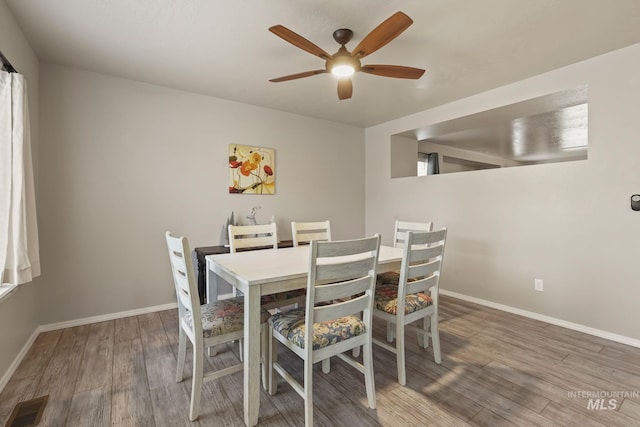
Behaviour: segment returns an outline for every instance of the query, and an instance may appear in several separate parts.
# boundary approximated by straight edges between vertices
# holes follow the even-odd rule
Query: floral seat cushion
[[[397,286],[399,282],[399,279],[400,275],[398,271],[391,271],[389,272],[381,273],[377,275],[377,279],[376,281],[377,285],[394,284]]]
[[[399,271],[392,271],[378,274],[376,281],[377,286],[382,285],[392,285],[397,286],[399,285],[400,275]],[[411,278],[407,281],[410,282],[417,280],[414,278]]]
[[[203,337],[208,338],[242,330],[244,325],[244,301],[243,297],[233,297],[200,306],[201,310],[203,330]],[[193,317],[192,312],[187,312],[183,319],[190,329],[193,329]],[[265,323],[268,319],[270,315],[267,311],[262,310],[261,315],[261,323]]]
[[[397,297],[398,291],[397,281],[396,284],[381,284],[376,287],[374,304],[376,309],[395,315],[397,313],[398,301]],[[411,294],[406,296],[405,308],[404,312],[407,314],[426,308],[434,303],[429,295],[422,293],[418,293],[416,294]]]
[[[313,339],[313,351],[365,333],[365,326],[362,320],[355,316],[350,315],[332,321],[317,323],[314,324]],[[300,348],[304,348],[305,330],[305,308],[299,308],[284,312],[275,314],[268,320],[273,329],[285,337]]]

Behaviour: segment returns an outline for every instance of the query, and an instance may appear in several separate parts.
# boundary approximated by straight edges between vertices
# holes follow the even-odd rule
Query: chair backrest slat
[[[419,233],[415,233],[413,240],[413,245],[429,245],[444,240],[446,235],[446,230],[444,227],[443,229],[434,231],[424,234]]]
[[[427,260],[435,258],[441,256],[443,252],[443,246],[439,245],[428,247],[417,247],[414,245],[411,252],[410,257],[411,264],[418,262]]]
[[[347,281],[322,285],[316,285],[315,290],[315,302],[317,303],[329,301],[336,299],[341,299],[364,292],[368,289],[369,283],[369,276],[363,277]]]
[[[187,310],[192,311],[192,305],[190,295],[190,290],[188,280],[188,272],[187,274],[183,258],[174,253],[173,252],[172,258],[175,263],[174,272],[174,280],[179,304],[182,304]]]
[[[422,277],[430,277],[434,273],[440,270],[440,259],[438,258],[432,261],[410,266],[409,267],[407,275],[407,279],[412,279]]]
[[[363,259],[344,260],[337,264],[323,265],[318,265],[316,272],[316,280],[322,282],[333,280],[348,280],[348,279],[360,276],[365,275],[369,272],[371,257],[368,257]]]
[[[296,222],[294,221],[291,223],[292,231],[293,246],[298,246],[301,244],[306,244],[313,240],[326,241],[332,240],[331,233],[330,220],[314,222]]]
[[[329,321],[353,314],[362,312],[368,308],[370,297],[363,295],[362,296],[325,306],[317,306],[314,310],[314,323],[317,323]]]
[[[238,225],[229,225],[228,230],[230,246],[230,252],[235,252],[239,249],[256,248],[264,247],[273,248],[278,248],[277,228],[275,223],[269,224],[251,225],[242,226]]]
[[[420,292],[425,293],[431,288],[438,284],[439,274],[435,275],[432,275],[426,278],[422,278],[422,279],[406,283],[406,291],[405,295],[415,294]]]
[[[410,231],[432,231],[433,227],[433,222],[416,222],[404,221],[396,220],[395,224],[394,237],[393,243],[394,247],[405,247],[407,239],[407,233]]]
[[[317,258],[327,258],[349,256],[366,256],[366,253],[375,251],[377,252],[379,248],[379,243],[376,247],[375,241],[370,238],[366,238],[362,239],[320,242],[323,244],[317,246]],[[323,265],[320,261],[317,265]]]

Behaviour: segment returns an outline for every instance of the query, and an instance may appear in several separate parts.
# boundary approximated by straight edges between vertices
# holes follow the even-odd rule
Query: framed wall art
[[[238,194],[256,194],[271,195],[275,194],[275,150],[270,148],[233,144],[229,144],[229,193]]]

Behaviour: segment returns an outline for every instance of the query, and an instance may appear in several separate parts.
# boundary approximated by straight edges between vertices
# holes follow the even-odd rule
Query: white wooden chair
[[[294,220],[291,224],[292,230],[293,245],[296,246],[308,244],[313,240],[324,241],[332,241],[331,235],[330,220],[325,221],[313,222],[296,222]],[[330,359],[323,360],[323,370],[326,374],[330,372]],[[353,348],[353,356],[358,358],[360,347]]]
[[[198,419],[202,385],[204,381],[217,379],[243,370],[242,363],[203,375],[204,348],[241,339],[243,337],[244,319],[243,298],[237,297],[211,302],[201,306],[194,274],[188,242],[185,237],[173,237],[170,232],[166,232],[166,239],[177,297],[179,320],[179,343],[176,378],[177,383],[183,380],[186,355],[187,339],[191,342],[193,351],[193,371],[189,417],[191,421]],[[268,390],[267,364],[267,320],[270,314],[263,310],[262,317],[262,379],[264,388]]]
[[[412,329],[418,333],[418,342],[422,347],[427,348],[431,337],[433,347],[434,359],[437,364],[441,364],[441,355],[438,326],[438,287],[445,246],[447,230],[444,228],[438,231],[422,232],[408,232],[406,238],[399,283],[385,283],[378,280],[375,295],[374,315],[395,325],[395,347],[377,339],[373,340],[375,344],[395,353],[397,357],[398,380],[401,385],[406,385],[405,356],[405,329]],[[423,318],[422,329],[411,323]]]
[[[381,238],[377,235],[369,238],[329,242],[311,241],[306,307],[275,314],[270,322],[270,357],[274,357],[270,365],[270,394],[275,395],[277,391],[277,373],[284,378],[305,401],[305,426],[313,426],[313,364],[337,356],[364,374],[369,408],[376,409],[372,356],[372,314],[377,262]],[[304,361],[304,385],[300,384],[277,360],[278,352],[278,342],[282,343]],[[344,353],[359,346],[363,346],[363,364]]]
[[[396,220],[395,224],[393,246],[396,247],[405,247],[407,239],[407,233],[411,231],[433,231],[433,222],[415,222]]]
[[[327,241],[331,241],[331,235],[330,220],[315,222],[291,222],[293,245],[298,246],[301,244],[309,244],[311,240]]]
[[[417,222],[396,220],[394,230],[393,247],[404,248],[407,238],[407,233],[411,231],[433,231],[433,222]],[[390,272],[382,273],[378,276],[378,282],[384,282],[388,284],[399,282],[399,271],[394,271]],[[394,338],[395,327],[392,322],[387,322],[387,341],[392,342]]]
[[[239,250],[255,249],[278,248],[278,239],[276,223],[274,222],[268,224],[254,225],[228,225],[230,248],[230,252],[235,252]],[[293,290],[290,291],[261,296],[261,305],[263,309],[270,310],[296,304],[302,305],[305,297],[305,290]],[[234,295],[238,294],[234,287]]]
[[[271,248],[278,248],[278,240],[276,223],[273,222],[268,224],[252,225],[229,225],[228,229],[230,249],[232,253],[242,249]]]

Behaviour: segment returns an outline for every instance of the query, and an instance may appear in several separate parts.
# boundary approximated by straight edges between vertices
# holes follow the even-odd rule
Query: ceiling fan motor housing
[[[343,46],[351,40],[353,36],[353,34],[352,30],[343,28],[344,29],[339,29],[334,31],[333,36],[334,40],[338,43]]]

